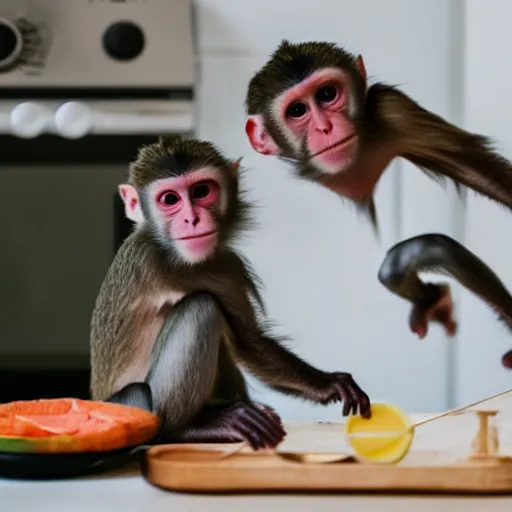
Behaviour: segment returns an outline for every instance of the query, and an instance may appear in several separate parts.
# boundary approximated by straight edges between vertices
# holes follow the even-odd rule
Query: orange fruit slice
[[[18,401],[0,405],[0,451],[7,452],[48,453],[66,453],[108,451],[142,444],[149,441],[156,434],[159,424],[157,415],[138,408],[98,401],[64,398],[27,401]]]

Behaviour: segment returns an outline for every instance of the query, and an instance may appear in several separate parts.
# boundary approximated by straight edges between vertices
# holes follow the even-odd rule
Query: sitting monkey
[[[150,388],[153,405],[162,420],[162,439],[178,442],[248,442],[254,449],[277,446],[285,434],[280,418],[271,408],[251,401],[238,364],[242,365],[275,390],[323,404],[344,401],[343,415],[360,412],[365,417],[371,416],[370,401],[349,373],[320,371],[295,355],[258,320],[254,301],[262,315],[264,311],[254,272],[229,243],[249,225],[250,206],[239,191],[239,161],[229,161],[209,142],[175,136],[161,137],[156,143],[142,148],[130,168],[128,183],[119,186],[127,217],[135,222],[135,229],[119,249],[101,287],[91,319],[91,389],[93,398],[101,400],[112,395],[117,402],[134,404],[134,383],[143,383]]]

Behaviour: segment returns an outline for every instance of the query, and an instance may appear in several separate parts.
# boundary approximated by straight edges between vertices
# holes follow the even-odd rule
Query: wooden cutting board
[[[186,492],[357,492],[373,492],[400,493],[404,492],[496,494],[501,493],[512,494],[512,395],[487,402],[485,409],[491,407],[500,413],[491,422],[499,431],[498,456],[487,460],[471,460],[472,445],[481,430],[476,407],[464,415],[447,417],[417,428],[409,453],[401,462],[395,465],[370,464],[352,461],[323,464],[302,463],[283,459],[273,452],[252,452],[248,447],[226,458],[225,454],[234,450],[234,444],[200,444],[155,446],[147,451],[143,465],[143,474],[149,482],[164,489]],[[343,433],[344,423],[286,423],[288,435],[278,448],[279,452],[328,452],[351,454],[350,447]],[[429,415],[418,415],[413,421],[420,420]]]
[[[411,451],[404,461],[395,465],[370,464],[353,461],[321,464],[296,462],[282,458],[275,453],[267,451],[253,452],[245,449],[224,459],[223,455],[233,449],[233,445],[194,444],[190,445],[160,445],[147,450],[143,471],[144,478],[156,486],[169,490],[187,492],[273,492],[277,491],[298,492],[415,492],[500,494],[512,492],[512,458],[504,457],[489,461],[470,461],[466,458],[458,459],[443,450]]]

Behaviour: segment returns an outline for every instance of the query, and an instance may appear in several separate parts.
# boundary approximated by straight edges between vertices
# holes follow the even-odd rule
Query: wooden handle
[[[485,398],[473,403],[454,409],[447,411],[414,423],[412,427],[416,427],[447,416],[456,414],[470,408],[481,404],[486,402],[506,395],[512,393],[512,389],[499,393],[490,397]]]

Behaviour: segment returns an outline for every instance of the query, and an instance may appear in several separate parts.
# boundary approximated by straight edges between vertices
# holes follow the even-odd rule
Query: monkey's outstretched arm
[[[463,130],[421,107],[418,103],[394,87],[382,84],[375,84],[368,90],[368,104],[375,108],[376,117],[383,123],[382,132],[397,141],[400,155],[419,167],[432,177],[442,181],[445,177],[452,179],[457,187],[464,185],[508,207],[512,207],[512,163],[494,151],[490,138]]]
[[[451,314],[451,299],[447,304],[447,285],[423,283],[418,276],[418,272],[431,270],[449,275],[475,294],[497,312],[501,320],[512,330],[512,297],[497,275],[478,257],[452,238],[441,234],[427,234],[408,239],[397,244],[389,249],[378,273],[379,280],[389,291],[415,304],[411,318],[411,324],[425,322],[425,313],[440,303],[437,313],[442,316],[433,319],[444,323],[447,315]],[[503,364],[508,367],[512,367],[508,361],[511,357],[508,352],[504,357]]]
[[[362,413],[365,417],[370,417],[370,400],[368,396],[359,386],[350,373],[342,372],[325,372],[310,365],[289,350],[284,347],[284,338],[278,338],[255,328],[249,337],[245,338],[243,343],[239,343],[237,353],[247,368],[252,371],[268,385],[282,393],[301,397],[323,405],[344,401],[343,415]]]
[[[369,396],[357,385],[350,373],[338,372],[325,372],[310,365],[284,346],[285,339],[270,335],[270,331],[258,322],[251,304],[246,295],[239,295],[235,297],[226,297],[220,302],[234,335],[234,353],[243,365],[268,385],[283,393],[307,399],[317,403],[326,404],[344,401],[343,414],[360,413],[368,418],[371,414]]]

